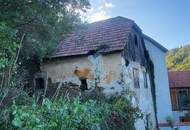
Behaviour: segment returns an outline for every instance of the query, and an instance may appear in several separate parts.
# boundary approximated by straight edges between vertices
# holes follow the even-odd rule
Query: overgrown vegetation
[[[40,64],[43,58],[48,56],[55,48],[59,40],[64,37],[64,35],[73,29],[77,25],[81,23],[80,21],[79,14],[80,11],[84,12],[88,9],[90,5],[88,0],[39,0],[0,0],[0,38],[1,43],[0,46],[0,73],[1,87],[19,86],[22,87],[28,86],[32,84],[31,80],[34,73],[40,69]],[[13,83],[14,81],[19,81]]]
[[[130,102],[125,98],[118,98],[108,102],[102,102],[104,101],[99,102],[94,100],[90,100],[82,102],[77,98],[72,101],[61,98],[55,101],[51,101],[48,99],[43,99],[41,105],[36,103],[34,99],[32,103],[28,104],[19,105],[15,103],[9,108],[4,110],[1,114],[0,130],[1,129],[11,130],[16,129],[23,130],[27,129],[32,130],[40,129],[38,130],[67,130],[65,129],[74,130],[96,130],[100,129],[105,130],[113,130],[117,129],[122,130],[130,129],[131,130],[135,130],[134,125],[135,120],[141,117],[141,114],[138,108],[132,108]]]
[[[179,71],[190,70],[190,45],[188,45],[178,48],[170,50],[167,55],[167,66],[169,70],[175,70]]]
[[[179,130],[179,128],[177,127],[175,127],[175,121],[171,116],[167,116],[166,119],[166,120],[169,125],[169,127],[173,130]]]
[[[80,11],[85,12],[90,6],[88,0],[37,0],[0,0],[0,64],[0,87],[1,91],[0,100],[0,108],[2,107],[2,103],[5,102],[6,97],[10,97],[11,101],[15,96],[15,94],[12,95],[12,88],[18,88],[16,89],[26,90],[26,88],[32,88],[33,84],[33,77],[36,72],[40,71],[40,66],[42,59],[46,57],[54,50],[57,45],[58,41],[65,37],[63,36],[75,28],[76,25],[81,24],[79,13]],[[35,92],[29,91],[25,91],[32,94]]]

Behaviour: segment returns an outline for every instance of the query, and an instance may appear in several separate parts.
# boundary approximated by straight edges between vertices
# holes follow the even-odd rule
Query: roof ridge
[[[117,17],[113,17],[106,19],[97,21],[89,23],[87,24],[92,24],[104,22],[111,20],[120,18],[121,19],[127,20],[132,22],[135,23],[135,21],[131,19],[121,16],[115,16]]]

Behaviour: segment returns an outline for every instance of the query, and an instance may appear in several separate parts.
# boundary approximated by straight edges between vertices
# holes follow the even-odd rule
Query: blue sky
[[[106,19],[111,17],[120,16],[126,17],[132,19],[138,24],[145,34],[149,35],[150,36],[154,39],[159,42],[167,48],[169,49],[179,47],[182,45],[190,44],[190,0],[90,0],[92,7],[88,12],[87,15],[87,20],[90,22]]]

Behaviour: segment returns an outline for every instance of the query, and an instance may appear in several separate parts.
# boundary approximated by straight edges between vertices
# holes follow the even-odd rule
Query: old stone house
[[[42,74],[38,74],[38,78],[43,75],[44,79],[42,77],[40,83],[47,83],[46,79],[51,79],[52,83],[61,82],[78,84],[83,91],[90,91],[96,86],[104,88],[103,92],[107,97],[115,94],[120,94],[123,90],[128,89],[134,93],[131,99],[132,103],[140,108],[144,115],[144,119],[136,121],[136,126],[137,130],[145,130],[145,126],[148,126],[151,130],[155,129],[161,124],[166,123],[165,118],[166,116],[171,114],[171,109],[169,92],[167,72],[165,64],[165,55],[167,50],[153,39],[143,34],[142,31],[133,20],[121,17],[117,17],[109,19],[89,24],[82,28],[70,34],[64,39],[63,39],[55,52],[50,59],[44,62],[41,67]]]

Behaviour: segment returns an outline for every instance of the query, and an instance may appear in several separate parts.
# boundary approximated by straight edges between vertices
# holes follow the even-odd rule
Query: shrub
[[[140,108],[136,108],[132,107],[131,102],[127,99],[123,97],[116,97],[118,98],[114,98],[111,102],[111,114],[107,122],[109,122],[109,127],[110,129],[129,130],[135,130],[134,124],[136,120],[137,119],[142,118],[142,115],[139,109]]]
[[[73,102],[62,100],[61,99],[54,102],[51,101],[47,99],[44,99],[41,105],[37,105],[34,101],[34,103],[30,105],[22,105],[18,106],[14,103],[11,108],[4,111],[4,115],[6,115],[2,123],[0,128],[2,129],[6,129],[33,130],[67,130],[65,129],[74,130],[79,130],[92,129],[97,127],[103,120],[104,119],[101,112],[101,107],[98,106],[95,101],[89,100],[88,102],[82,103],[77,99]]]
[[[92,100],[88,100],[81,102],[78,97],[72,101],[61,98],[55,101],[52,101],[46,98],[43,100],[41,104],[37,103],[33,100],[33,102],[29,104],[18,104],[14,101],[12,106],[4,110],[1,114],[2,119],[0,122],[0,129],[13,130],[17,129],[22,130],[98,130],[102,129],[103,130],[116,130],[114,129],[123,130],[135,130],[134,123],[136,119],[141,117],[141,114],[138,108],[132,108],[130,101],[125,98],[121,97],[117,97],[108,101],[107,100],[99,102]]]

